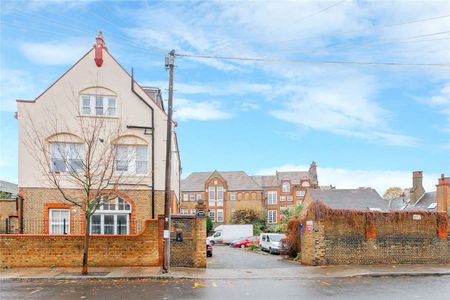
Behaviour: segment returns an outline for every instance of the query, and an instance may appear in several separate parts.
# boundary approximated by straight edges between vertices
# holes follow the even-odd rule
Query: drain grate
[[[86,275],[81,274],[81,272],[64,272],[57,275],[58,276],[105,276],[109,274],[111,272],[90,272]]]

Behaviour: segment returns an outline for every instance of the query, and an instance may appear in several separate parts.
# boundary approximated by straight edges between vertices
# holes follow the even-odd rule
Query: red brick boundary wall
[[[0,234],[0,267],[70,267],[81,266],[84,235],[70,235],[26,234]],[[162,261],[163,245],[163,216],[159,216],[158,220],[146,220],[144,229],[140,234],[132,235],[91,235],[89,245],[89,265],[103,267],[136,266],[160,266]],[[174,216],[171,231],[171,266],[178,266],[202,268],[206,268],[206,219],[198,218],[191,216]],[[176,242],[176,231],[183,231],[183,241]]]
[[[51,266],[66,267],[81,266],[84,235],[42,235],[26,234],[20,235],[2,234],[0,237],[0,266],[5,267],[47,267]],[[160,266],[160,259],[159,244],[161,240],[161,233],[158,229],[158,224],[157,220],[147,220],[143,232],[136,235],[94,235],[90,237],[89,260],[89,266]]]
[[[377,264],[417,264],[450,263],[450,239],[448,235],[448,218],[445,213],[416,211],[382,212],[373,212],[331,209],[320,202],[316,202],[311,205],[305,219],[292,221],[290,225],[291,231],[302,224],[303,228],[301,235],[299,231],[289,236],[295,240],[301,252],[301,260],[303,264],[312,265]]]

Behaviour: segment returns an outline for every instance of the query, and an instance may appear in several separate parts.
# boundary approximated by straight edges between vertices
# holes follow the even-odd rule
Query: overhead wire
[[[411,63],[389,62],[379,62],[357,61],[349,61],[327,60],[292,60],[272,59],[266,58],[244,57],[223,56],[209,55],[192,54],[184,53],[179,53],[175,56],[183,57],[187,57],[207,59],[229,60],[244,61],[275,63],[288,64],[286,63],[295,64],[344,64],[367,65],[397,66],[409,66],[444,67],[450,67],[450,64],[440,63]]]

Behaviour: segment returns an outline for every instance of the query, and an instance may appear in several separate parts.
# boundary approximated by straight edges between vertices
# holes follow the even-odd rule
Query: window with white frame
[[[284,182],[282,185],[282,192],[285,193],[289,193],[290,191],[290,183],[288,182]]]
[[[117,116],[117,97],[113,96],[99,95],[80,95],[80,114],[84,116],[110,116],[114,117]]]
[[[219,201],[223,201],[224,190],[223,187],[219,187],[221,186],[217,187],[217,200]]]
[[[234,201],[235,199],[236,201],[236,192],[231,192],[230,195],[230,200]]]
[[[50,209],[49,212],[49,233],[52,234],[70,234],[70,209]]]
[[[59,172],[63,173],[72,172],[79,172],[83,170],[84,153],[84,149],[83,144],[73,143],[62,143],[50,142],[51,170],[54,172]]]
[[[305,191],[297,191],[296,193],[296,197],[304,197],[305,195]]]
[[[277,192],[275,191],[269,191],[267,194],[267,199],[268,205],[276,205],[277,203]]]
[[[215,188],[213,187],[209,187],[208,192],[208,197],[209,201],[215,201]]]
[[[111,234],[116,235],[129,234],[131,209],[131,205],[122,198],[118,197],[100,205],[96,212],[91,217],[91,227],[90,225],[91,234]]]
[[[188,196],[190,197],[190,201],[195,201],[195,197],[196,197],[194,193],[192,193]]]
[[[210,218],[212,222],[215,222],[215,210],[209,210],[209,211],[208,213]]]
[[[292,202],[293,201],[293,197],[294,196],[291,195],[287,196],[287,200],[288,202]]]
[[[189,198],[188,194],[183,194],[183,201],[187,202],[188,200],[188,196]]]
[[[191,209],[190,212],[190,214],[195,215],[196,213],[196,209]]]
[[[197,201],[202,199],[202,194],[201,193],[197,193],[196,195],[196,199]]]
[[[223,223],[223,218],[224,214],[223,209],[218,209],[217,212],[217,222],[221,223],[222,221]]]
[[[147,175],[148,171],[147,169],[148,165],[147,155],[148,151],[147,146],[117,146],[116,151],[116,158],[115,171],[122,174],[127,175]]]
[[[273,224],[277,223],[277,211],[275,210],[268,210],[267,213],[267,223],[269,224]]]
[[[217,205],[219,206],[223,206],[224,192],[224,191],[223,187],[219,186],[218,188],[217,186]]]
[[[280,196],[280,202],[282,202],[286,201],[286,196]]]
[[[187,214],[188,214],[188,209],[180,209],[180,214],[184,215]]]

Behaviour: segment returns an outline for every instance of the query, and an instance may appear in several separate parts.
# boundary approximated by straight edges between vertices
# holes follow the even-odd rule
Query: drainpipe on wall
[[[19,220],[19,233],[22,234],[23,234],[24,229],[23,231],[23,200],[24,200],[22,196],[18,195],[16,199],[16,208],[18,208]]]
[[[155,149],[154,140],[154,110],[152,106],[146,101],[135,91],[134,86],[134,70],[132,67],[131,84],[131,89],[134,94],[148,107],[151,109],[151,125],[152,131],[151,140],[152,146],[151,144],[152,149],[151,153],[152,167],[151,173],[152,173],[151,177],[152,177],[151,197],[152,219],[155,219],[155,180],[154,182],[155,177],[154,173],[155,169],[154,164],[154,153]]]

